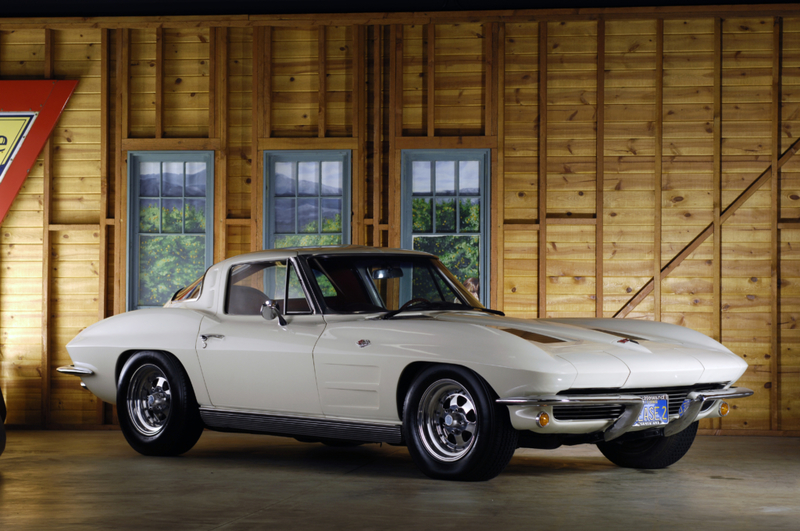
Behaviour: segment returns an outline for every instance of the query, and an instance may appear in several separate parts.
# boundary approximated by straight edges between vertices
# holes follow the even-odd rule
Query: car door
[[[313,348],[326,325],[321,315],[314,312],[291,260],[236,264],[229,271],[223,308],[214,316],[205,317],[201,323],[196,347],[212,405],[221,408],[264,411],[291,414],[321,415],[313,361]],[[285,320],[285,326],[278,319],[266,320],[261,314],[261,307],[268,297],[275,301]]]

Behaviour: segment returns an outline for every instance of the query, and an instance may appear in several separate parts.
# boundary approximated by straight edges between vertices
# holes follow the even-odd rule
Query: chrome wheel
[[[427,388],[419,402],[417,414],[417,428],[420,438],[430,455],[439,461],[450,462],[458,460],[467,454],[475,444],[478,437],[479,420],[474,400],[464,386],[451,379],[442,379],[434,382]]]
[[[143,435],[150,437],[157,435],[161,432],[169,419],[172,400],[170,384],[164,372],[154,364],[144,364],[137,369],[131,377],[127,392],[127,405],[128,415],[135,429]]]

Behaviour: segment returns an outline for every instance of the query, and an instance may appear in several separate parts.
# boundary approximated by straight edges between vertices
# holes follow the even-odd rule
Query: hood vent
[[[565,342],[564,340],[540,334],[536,333],[513,328],[499,327],[492,327],[505,332],[506,332],[521,338],[522,339],[538,343],[546,344],[553,343],[561,343]]]

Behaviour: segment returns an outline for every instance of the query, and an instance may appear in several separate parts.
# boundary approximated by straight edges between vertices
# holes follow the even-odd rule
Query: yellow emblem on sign
[[[15,112],[17,113],[0,113],[0,182],[2,182],[4,176],[14,157],[22,144],[38,113],[33,112],[23,113]]]

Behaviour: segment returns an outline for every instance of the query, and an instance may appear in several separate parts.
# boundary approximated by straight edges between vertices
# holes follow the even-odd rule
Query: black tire
[[[618,466],[629,468],[648,469],[659,469],[668,467],[682,458],[689,450],[695,438],[699,423],[695,422],[682,431],[669,437],[654,437],[636,440],[621,442],[614,441],[597,443],[597,446],[606,458]]]
[[[468,481],[485,481],[497,476],[508,464],[517,446],[518,432],[511,426],[507,408],[495,404],[495,394],[487,383],[479,376],[466,368],[450,365],[430,366],[418,375],[406,394],[403,410],[403,433],[412,459],[424,474],[436,479]]]
[[[117,409],[121,429],[128,443],[140,454],[154,456],[173,456],[183,454],[193,447],[202,433],[203,425],[190,381],[180,363],[171,355],[154,351],[143,351],[135,354],[126,362],[121,372],[117,392]]]

